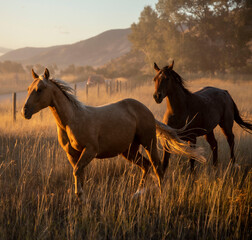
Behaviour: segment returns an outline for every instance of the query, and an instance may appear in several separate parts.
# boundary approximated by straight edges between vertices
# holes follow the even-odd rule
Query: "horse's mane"
[[[50,81],[56,85],[62,92],[73,105],[74,106],[79,109],[83,107],[83,105],[77,98],[74,94],[74,89],[71,87],[65,82],[61,80],[57,79],[50,79]]]
[[[173,70],[170,70],[168,66],[166,66],[165,68],[164,66],[164,71],[168,71],[169,69],[169,73],[173,76],[172,77],[181,87],[184,91],[186,93],[192,93],[186,88],[185,84],[186,86],[185,80],[177,73]]]

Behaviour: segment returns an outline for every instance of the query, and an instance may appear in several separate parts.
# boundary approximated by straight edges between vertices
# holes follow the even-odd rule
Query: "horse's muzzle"
[[[153,97],[158,104],[160,104],[162,102],[163,98],[162,99],[161,93],[157,92],[158,93],[154,93],[153,96]]]
[[[30,109],[25,105],[22,109],[21,111],[21,115],[26,119],[31,119],[32,115],[32,113]]]

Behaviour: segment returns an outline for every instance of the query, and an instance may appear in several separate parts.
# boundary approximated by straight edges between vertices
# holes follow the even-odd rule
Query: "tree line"
[[[131,25],[132,32],[129,38],[133,45],[134,49],[143,53],[147,64],[152,67],[154,61],[162,65],[167,65],[170,60],[175,59],[176,68],[181,71],[198,72],[227,72],[231,73],[239,71],[240,72],[252,73],[251,54],[250,50],[252,43],[251,36],[252,38],[252,4],[250,0],[159,0],[154,10],[151,6],[146,6],[141,13],[139,20],[140,21]]]

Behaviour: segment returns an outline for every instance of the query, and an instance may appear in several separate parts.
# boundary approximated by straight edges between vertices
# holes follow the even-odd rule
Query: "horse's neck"
[[[187,99],[189,96],[189,94],[185,93],[183,89],[179,87],[178,86],[174,92],[174,90],[168,93],[166,98],[167,104],[167,110],[169,115],[181,115],[179,116],[186,114],[187,110]]]
[[[56,123],[61,129],[65,130],[66,126],[71,124],[71,122],[73,119],[75,109],[72,105],[72,104],[62,92],[58,89],[57,89],[54,91],[52,103],[50,107],[56,121]]]

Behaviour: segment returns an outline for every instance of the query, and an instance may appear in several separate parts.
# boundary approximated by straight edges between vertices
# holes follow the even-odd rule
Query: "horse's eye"
[[[38,88],[37,93],[41,93],[42,91],[43,90],[39,89]]]

